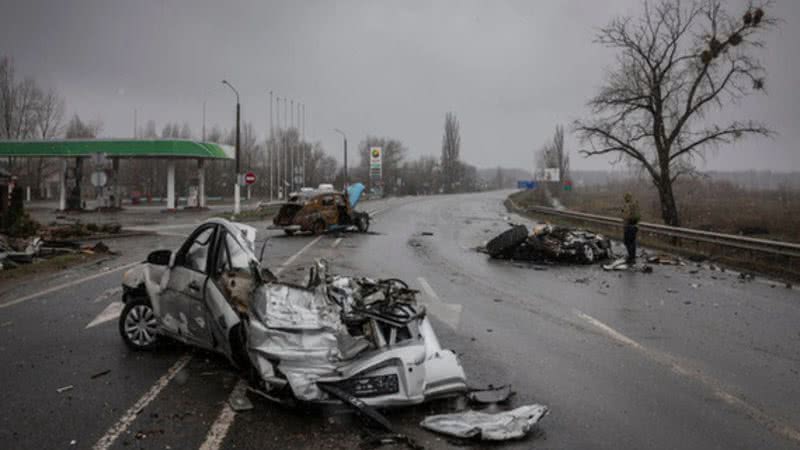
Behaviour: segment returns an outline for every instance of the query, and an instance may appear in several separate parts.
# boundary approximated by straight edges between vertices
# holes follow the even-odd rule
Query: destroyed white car
[[[397,279],[378,280],[331,275],[324,260],[310,268],[307,286],[300,286],[278,281],[255,255],[255,228],[216,218],[201,224],[177,251],[159,250],[150,254],[146,260],[123,275],[123,298],[125,306],[119,320],[119,329],[125,343],[134,350],[150,349],[165,337],[221,353],[249,376],[252,387],[264,396],[281,401],[334,402],[354,397],[367,405],[384,407],[417,404],[430,399],[462,393],[467,389],[464,372],[455,354],[441,347],[422,306],[417,303],[415,291]]]

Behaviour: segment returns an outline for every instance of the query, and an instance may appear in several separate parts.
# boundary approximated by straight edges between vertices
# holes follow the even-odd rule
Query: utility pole
[[[295,166],[294,141],[293,139],[289,142],[290,180],[290,192],[294,192],[295,188],[294,184]],[[295,128],[295,109],[293,98],[290,102],[290,137],[292,128]]]
[[[284,98],[284,144],[283,148],[284,154],[284,165],[283,184],[284,190],[286,190],[289,177],[288,176],[289,171],[288,168],[288,159],[289,155],[288,150],[288,123],[289,125],[288,116],[288,109],[289,103],[287,98]],[[287,194],[289,192],[284,192]],[[286,198],[288,199],[288,195]]]
[[[205,142],[206,138],[206,101],[203,101],[202,128],[202,141]]]
[[[276,100],[277,105],[276,111],[277,115],[278,141],[275,150],[277,163],[276,168],[277,181],[276,179],[277,192],[279,199],[283,199],[282,193],[281,182],[282,177],[281,166],[281,148],[282,138],[280,116],[280,97],[277,97]]]
[[[274,177],[273,152],[274,137],[273,122],[273,93],[271,89],[269,92],[269,137],[267,145],[267,157],[269,165],[269,188],[270,202],[274,201],[273,192]]]
[[[333,129],[343,136],[344,162],[343,166],[344,170],[344,176],[343,185],[345,191],[348,186],[348,176],[347,172],[348,168],[347,161],[347,138],[345,133],[341,130],[337,128],[338,129]]]
[[[234,214],[237,215],[240,213],[240,100],[238,91],[227,81],[223,79],[222,83],[230,87],[236,95],[236,122],[235,145],[235,177],[234,200]]]
[[[134,118],[133,137],[135,139],[137,139],[138,135],[138,131],[137,116],[137,109],[134,109],[134,115],[133,120]]]

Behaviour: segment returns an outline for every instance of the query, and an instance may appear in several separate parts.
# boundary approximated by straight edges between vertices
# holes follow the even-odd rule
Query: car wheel
[[[128,301],[123,309],[119,319],[119,330],[125,344],[132,349],[137,350],[148,350],[154,347],[158,343],[157,324],[156,317],[149,299],[142,297],[137,297]]]
[[[316,235],[323,234],[325,231],[326,227],[325,222],[321,220],[318,220],[312,224],[312,234]]]
[[[496,258],[510,255],[514,250],[518,246],[526,240],[528,236],[528,229],[523,225],[517,225],[505,231],[491,240],[486,245],[487,251],[491,257]]]
[[[586,264],[590,264],[594,262],[599,256],[597,251],[594,246],[588,243],[584,243],[581,248],[581,258],[582,262]]]
[[[289,236],[293,236],[295,232],[294,230],[284,229],[284,233]]]
[[[357,228],[359,232],[365,233],[368,231],[369,227],[369,218],[366,214],[362,214],[358,216],[356,223]]]

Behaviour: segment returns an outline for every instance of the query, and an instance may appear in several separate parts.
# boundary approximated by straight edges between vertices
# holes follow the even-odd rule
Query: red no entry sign
[[[247,172],[245,175],[244,180],[247,185],[251,185],[255,183],[256,181],[256,175],[252,172]]]

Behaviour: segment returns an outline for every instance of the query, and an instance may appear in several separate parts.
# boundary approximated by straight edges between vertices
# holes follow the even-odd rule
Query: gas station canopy
[[[59,158],[63,160],[60,176],[59,197],[59,210],[64,210],[67,205],[66,197],[67,185],[67,160],[75,158],[79,168],[81,159],[101,155],[113,162],[112,176],[114,193],[113,201],[118,208],[121,204],[118,181],[119,163],[121,159],[138,158],[165,159],[167,166],[167,210],[174,210],[176,206],[175,185],[175,159],[196,159],[198,163],[198,185],[199,207],[205,207],[205,188],[204,163],[205,159],[230,160],[235,159],[235,152],[232,146],[189,140],[171,139],[155,140],[121,139],[102,139],[80,140],[65,139],[61,140],[17,141],[0,141],[0,157],[43,158]],[[80,191],[78,187],[77,193],[70,198],[80,203]]]
[[[89,157],[95,154],[102,154],[110,158],[182,158],[205,159],[234,159],[234,151],[231,146],[188,140],[156,140],[114,139],[68,140],[16,141],[0,141],[0,157],[55,157],[72,158]]]

